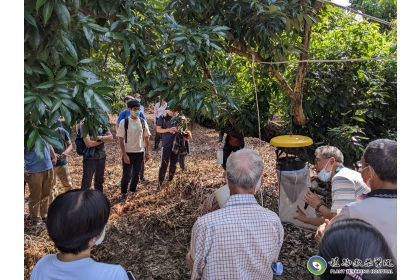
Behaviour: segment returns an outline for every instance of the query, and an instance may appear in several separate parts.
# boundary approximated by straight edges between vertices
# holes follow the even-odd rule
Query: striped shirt
[[[334,176],[331,183],[332,189],[332,194],[331,192],[332,200],[331,213],[340,213],[341,209],[347,204],[355,201],[358,196],[370,192],[370,188],[364,183],[360,173],[345,167],[342,167]]]
[[[273,279],[271,264],[277,261],[284,237],[284,230],[278,215],[272,211],[259,206],[253,194],[236,194],[230,196],[223,208],[198,218],[193,227],[191,239],[191,257],[194,263],[191,279],[216,279],[220,280],[227,279]]]

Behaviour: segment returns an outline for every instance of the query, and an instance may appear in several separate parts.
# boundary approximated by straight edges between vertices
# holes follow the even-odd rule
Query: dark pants
[[[235,152],[241,149],[241,147],[240,146],[236,147],[230,146],[230,145],[226,143],[223,148],[223,162],[222,166],[225,171],[226,169],[226,162],[228,158],[232,152]]]
[[[91,186],[93,176],[95,173],[94,184],[94,188],[99,191],[103,192],[104,175],[106,158],[101,158],[103,159],[84,159],[83,162],[83,174],[81,186],[81,189],[89,189]]]
[[[140,171],[139,175],[140,173],[140,179],[143,179],[144,177],[144,169],[145,165],[144,158],[144,152],[143,155],[143,164],[141,166]]]
[[[159,171],[159,181],[160,183],[164,181],[164,180],[168,165],[170,162],[168,182],[172,180],[175,174],[176,168],[176,164],[178,160],[178,154],[173,153],[172,151],[172,147],[164,147],[162,148],[161,163]]]
[[[155,134],[155,140],[154,149],[157,149],[162,138],[162,134],[157,132]],[[158,120],[156,117],[156,122],[157,124],[157,120]]]
[[[140,152],[142,153],[127,153],[128,156],[130,160],[129,164],[124,163],[124,159],[122,164],[123,168],[123,173],[121,181],[121,193],[125,194],[126,193],[127,193],[128,184],[131,177],[130,190],[130,191],[135,192],[139,180],[140,172],[141,168],[142,170],[142,165],[144,165],[144,152]]]

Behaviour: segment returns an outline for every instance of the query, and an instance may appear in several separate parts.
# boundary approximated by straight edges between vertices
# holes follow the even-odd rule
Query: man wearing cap
[[[146,121],[140,118],[139,119],[140,111],[140,103],[136,100],[132,100],[126,103],[131,116],[122,120],[116,135],[118,138],[120,147],[122,152],[123,162],[123,173],[121,181],[121,190],[122,196],[120,201],[123,202],[127,199],[127,189],[131,176],[130,190],[131,194],[135,192],[139,180],[141,167],[149,158],[149,140],[150,132]],[[127,132],[125,129],[125,121],[128,121]]]
[[[190,279],[273,279],[272,263],[277,262],[284,238],[284,230],[278,215],[272,211],[260,206],[254,196],[262,184],[262,179],[264,164],[260,156],[254,151],[250,149],[242,149],[232,154],[227,160],[226,167],[226,179],[231,195],[221,209],[207,214],[198,218],[192,229],[190,250],[186,256],[187,267],[192,271]]]
[[[156,126],[156,130],[158,133],[162,133],[162,143],[161,158],[161,162],[159,170],[159,182],[157,187],[156,192],[160,191],[163,185],[168,166],[170,164],[169,170],[168,181],[172,181],[175,174],[177,161],[178,161],[178,153],[173,152],[173,143],[176,135],[175,135],[178,131],[179,121],[176,121],[172,118],[178,114],[179,108],[173,105],[171,109],[170,107],[165,114],[159,117]]]

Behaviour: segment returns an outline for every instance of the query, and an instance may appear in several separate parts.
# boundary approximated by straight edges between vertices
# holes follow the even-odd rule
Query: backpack
[[[83,155],[85,150],[87,149],[87,148],[84,142],[83,137],[83,122],[78,129],[78,131],[75,140],[76,147],[76,151],[78,155]]]
[[[128,119],[127,115],[124,119],[125,136],[125,143],[127,143],[127,137],[128,123]],[[145,120],[141,118],[139,118],[142,126],[143,134],[144,136],[144,132],[145,126],[144,124]]]

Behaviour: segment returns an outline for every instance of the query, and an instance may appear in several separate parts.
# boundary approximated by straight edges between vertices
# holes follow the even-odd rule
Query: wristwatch
[[[325,204],[322,200],[316,207],[315,209],[317,209],[315,210],[319,212],[319,208],[323,205],[325,206]]]

